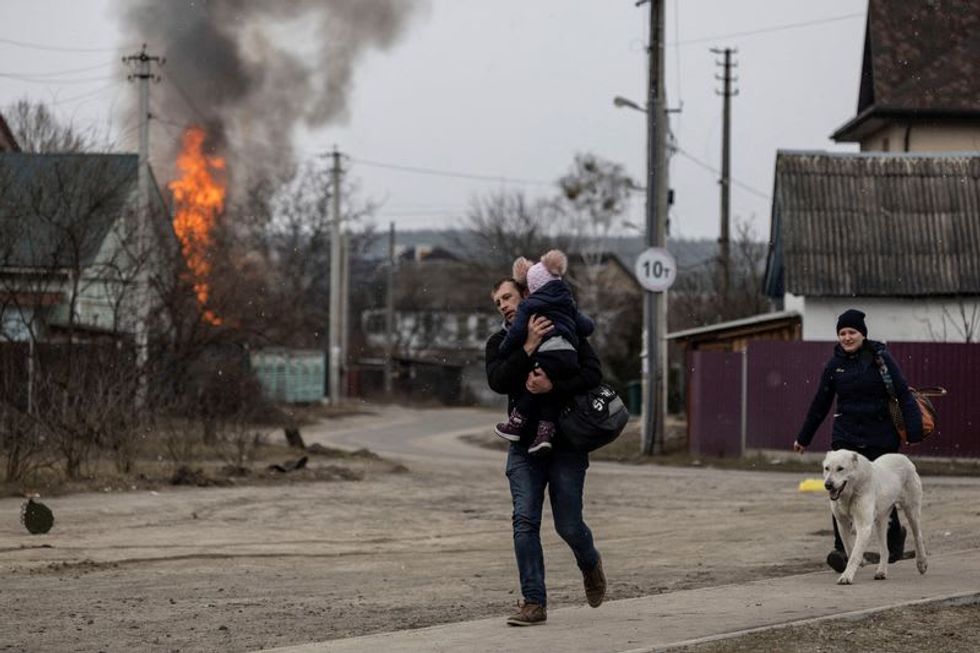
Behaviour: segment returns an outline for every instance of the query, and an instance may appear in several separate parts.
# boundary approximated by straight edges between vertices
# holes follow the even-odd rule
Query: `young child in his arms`
[[[520,282],[526,282],[529,294],[519,305],[515,316],[498,350],[503,354],[508,354],[524,344],[531,316],[543,316],[551,321],[553,328],[531,355],[535,368],[541,368],[552,381],[572,375],[579,370],[578,346],[580,337],[588,337],[594,330],[594,321],[578,311],[569,286],[561,279],[567,270],[567,257],[560,250],[550,250],[535,264],[521,256],[513,263],[513,278]],[[525,424],[534,416],[539,420],[535,436],[527,451],[533,454],[547,451],[552,448],[562,404],[553,392],[537,394],[525,390],[518,398],[507,422],[496,424],[496,435],[513,442],[520,441]]]

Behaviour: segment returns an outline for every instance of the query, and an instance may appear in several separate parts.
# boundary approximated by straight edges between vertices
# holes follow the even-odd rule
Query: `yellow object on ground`
[[[825,492],[824,481],[821,479],[811,478],[809,479],[805,479],[799,483],[799,492]]]

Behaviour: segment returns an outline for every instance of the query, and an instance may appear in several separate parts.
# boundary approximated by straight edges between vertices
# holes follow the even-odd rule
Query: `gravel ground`
[[[520,596],[512,549],[509,500],[502,453],[464,446],[477,452],[472,462],[407,459],[404,466],[366,456],[341,461],[311,457],[303,482],[265,480],[263,485],[140,489],[123,492],[88,492],[44,499],[56,514],[55,528],[45,536],[29,536],[18,521],[22,499],[0,498],[0,651],[247,651],[508,614]],[[594,463],[587,479],[585,513],[603,555],[611,600],[818,570],[831,543],[826,498],[797,491],[801,474]],[[742,648],[697,648],[692,650],[804,650],[843,645],[823,650],[976,650],[976,606],[910,609],[882,626],[869,625],[890,615],[879,615],[864,622],[824,623],[804,627],[808,633],[777,631],[766,636],[787,638]],[[975,478],[925,478],[925,536],[933,554],[980,547],[980,483]],[[581,577],[567,548],[554,533],[547,508],[543,533],[551,608],[584,604]],[[396,423],[393,437],[408,438],[416,424],[409,416]],[[422,414],[420,432],[440,419],[440,412]],[[320,476],[323,468],[340,464],[351,473]],[[891,633],[862,643],[865,629]],[[741,646],[740,640],[704,646]]]

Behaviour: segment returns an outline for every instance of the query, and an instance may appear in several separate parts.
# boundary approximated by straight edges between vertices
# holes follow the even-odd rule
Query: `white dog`
[[[824,484],[829,493],[832,512],[837,521],[848,558],[847,567],[838,579],[838,584],[851,584],[873,534],[877,536],[879,559],[875,575],[876,580],[886,579],[888,561],[887,528],[892,507],[896,504],[902,508],[914,538],[917,568],[923,575],[927,569],[927,558],[921,528],[921,508],[922,486],[914,465],[906,456],[899,454],[884,454],[872,462],[860,454],[847,450],[829,451],[823,462]]]

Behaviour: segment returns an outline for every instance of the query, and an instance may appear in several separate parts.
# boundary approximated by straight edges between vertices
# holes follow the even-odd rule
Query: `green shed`
[[[250,361],[253,369],[262,386],[266,396],[275,401],[285,403],[307,403],[320,401],[324,397],[326,378],[326,361],[325,352],[317,350],[305,350],[278,348],[271,348],[251,352]]]

